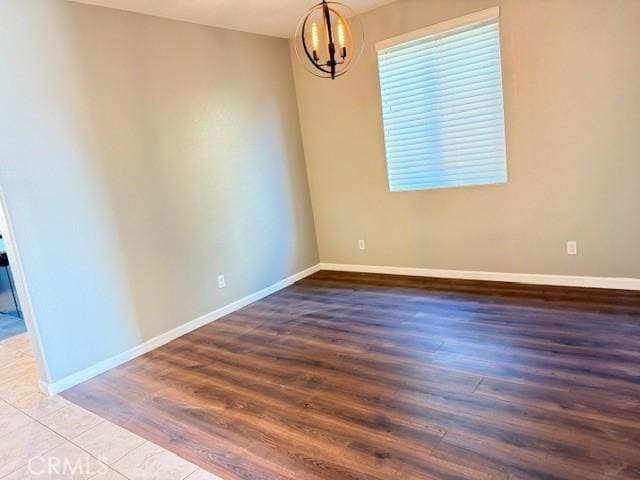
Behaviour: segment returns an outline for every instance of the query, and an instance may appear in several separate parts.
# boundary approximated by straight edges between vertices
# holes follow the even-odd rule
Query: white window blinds
[[[507,182],[499,27],[499,9],[494,8],[427,28],[382,42],[377,45],[389,185],[390,191],[402,191]]]

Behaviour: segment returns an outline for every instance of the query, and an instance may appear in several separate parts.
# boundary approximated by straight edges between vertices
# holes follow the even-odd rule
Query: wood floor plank
[[[640,475],[640,295],[636,292],[539,286],[323,271],[66,392],[63,396],[171,450],[226,480],[425,480],[639,479]]]
[[[583,388],[561,389],[544,386],[535,386],[518,383],[492,379],[485,379],[476,391],[476,395],[487,395],[511,402],[541,407],[576,414],[588,419],[595,419],[640,428],[640,397],[632,394],[626,395],[617,394],[612,395],[605,391]]]

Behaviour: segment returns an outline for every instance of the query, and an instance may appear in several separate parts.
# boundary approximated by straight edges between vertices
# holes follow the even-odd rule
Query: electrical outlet
[[[361,250],[365,250],[366,246],[365,245],[365,241],[361,239],[361,240],[358,241],[358,248]]]
[[[568,241],[567,244],[567,254],[570,255],[577,255],[577,241]]]
[[[219,275],[217,278],[218,284],[218,288],[221,289],[226,287],[226,284],[224,275]]]

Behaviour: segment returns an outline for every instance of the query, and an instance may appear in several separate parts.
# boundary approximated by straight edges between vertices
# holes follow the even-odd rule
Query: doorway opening
[[[40,389],[47,391],[45,387],[50,379],[47,365],[44,359],[40,337],[31,302],[24,272],[12,228],[12,224],[2,186],[0,185],[0,346],[0,399],[6,400],[1,393],[28,392],[32,399],[38,400],[41,395],[36,392]],[[27,384],[29,392],[24,390]]]
[[[14,275],[12,271],[7,250],[7,243],[4,237],[7,233],[0,230],[0,341],[25,333],[26,333],[26,326],[15,285]],[[0,222],[0,225],[6,225],[6,222]],[[0,216],[4,213],[0,211]]]

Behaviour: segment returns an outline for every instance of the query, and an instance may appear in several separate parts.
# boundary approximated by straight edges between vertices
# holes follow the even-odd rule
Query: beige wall
[[[640,48],[640,1],[630,0],[402,0],[362,16],[367,37],[365,54],[353,71],[335,82],[314,78],[293,62],[321,262],[488,271],[605,276],[640,277]],[[387,186],[377,68],[374,44],[378,41],[448,19],[497,5],[502,7],[501,27],[509,177],[507,185],[411,192],[389,193]],[[579,255],[571,258],[565,254],[567,240],[578,240]],[[356,241],[367,240],[367,250],[359,252]]]
[[[26,275],[51,380],[58,380],[307,268],[318,260],[287,40],[228,31],[55,0],[1,0],[0,5],[0,106],[0,180]],[[227,289],[218,290],[215,277],[226,274]]]

